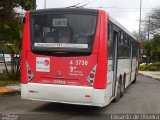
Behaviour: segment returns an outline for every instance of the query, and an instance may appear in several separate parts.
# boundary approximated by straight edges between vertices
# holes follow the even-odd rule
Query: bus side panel
[[[138,62],[136,57],[132,58],[132,71],[131,80],[132,82],[135,78],[135,76],[138,64],[137,66],[137,64]]]
[[[22,46],[22,53],[21,68],[21,82],[23,83],[27,83],[27,79],[26,68],[26,59],[27,55],[26,57],[26,51],[30,50],[30,29],[29,24],[30,26],[29,12],[26,12],[26,18],[24,26],[23,30],[24,29],[23,35]]]
[[[95,82],[94,87],[96,89],[102,89],[106,88],[106,81],[107,65],[107,58],[108,60],[106,50],[107,49],[106,45],[107,47],[106,36],[107,38],[106,33],[107,33],[106,30],[106,20],[107,16],[105,11],[99,11],[98,23],[97,27],[96,36],[96,40],[100,39],[99,40],[99,46],[97,66],[97,70]]]
[[[128,86],[129,85],[131,81],[130,80],[131,66],[131,59],[118,59],[117,68],[117,78],[121,75],[125,76],[124,75],[125,73],[126,76],[125,81],[125,85]]]

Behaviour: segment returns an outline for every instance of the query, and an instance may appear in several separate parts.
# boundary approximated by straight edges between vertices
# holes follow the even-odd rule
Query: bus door
[[[130,81],[128,82],[131,82],[132,78],[133,65],[133,61],[134,63],[133,58],[133,51],[132,53],[133,49],[133,43],[131,41],[131,53],[130,51],[131,56],[130,59],[131,57],[130,63],[131,61],[130,68]]]
[[[112,46],[112,52],[113,56],[112,54],[113,58],[112,63],[112,67],[113,75],[112,73],[113,77],[111,78],[113,78],[112,85],[112,97],[116,96],[115,95],[116,86],[117,72],[117,54],[118,40],[118,32],[119,34],[118,29],[117,27],[113,25],[112,36],[112,41],[113,39]]]
[[[115,96],[116,85],[117,67],[117,55],[118,39],[119,29],[110,22],[109,25],[108,32],[109,30],[108,34],[109,38],[108,36],[108,77],[107,81],[109,89],[109,97],[112,98]]]

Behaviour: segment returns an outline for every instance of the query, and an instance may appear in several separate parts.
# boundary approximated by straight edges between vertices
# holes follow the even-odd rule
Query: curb
[[[0,96],[9,96],[20,95],[21,93],[21,91],[12,91],[8,92],[0,93]]]
[[[14,89],[5,87],[0,87],[0,96],[7,96],[20,95],[21,91],[19,90]]]
[[[160,81],[160,78],[155,77],[141,73],[137,73],[139,74],[147,77],[152,78],[156,80]]]

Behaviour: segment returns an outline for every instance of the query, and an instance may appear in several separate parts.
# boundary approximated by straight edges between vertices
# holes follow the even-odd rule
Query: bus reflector
[[[86,80],[89,84],[93,86],[96,72],[96,68],[97,66],[96,64],[89,74],[86,79]]]
[[[91,85],[93,82],[93,80],[90,80]]]
[[[90,76],[90,78],[94,78],[94,74],[92,73],[88,76]]]
[[[27,61],[27,71],[28,81],[31,81],[34,77],[34,75]]]
[[[28,74],[31,74],[32,73],[31,70],[28,70]]]

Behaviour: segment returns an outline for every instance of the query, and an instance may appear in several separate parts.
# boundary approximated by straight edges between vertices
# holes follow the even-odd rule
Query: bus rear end
[[[70,9],[54,9],[31,11],[26,13],[26,18],[24,26],[24,30],[22,48],[22,69],[21,78],[22,84],[21,93],[22,99],[38,100],[43,101],[76,104],[99,106],[104,106],[105,95],[106,81],[106,75],[107,71],[106,69],[107,63],[106,59],[107,53],[105,50],[106,42],[106,26],[105,22],[106,17],[106,13],[102,11],[85,9]]]

